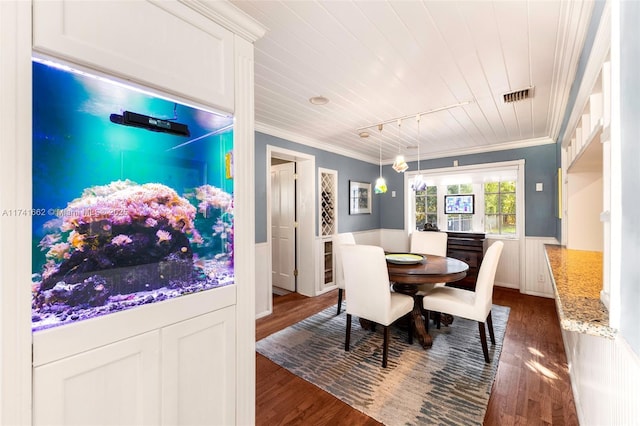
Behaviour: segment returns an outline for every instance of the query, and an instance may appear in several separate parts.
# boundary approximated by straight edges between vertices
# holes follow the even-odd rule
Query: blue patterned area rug
[[[482,425],[500,355],[510,308],[494,305],[492,311],[496,345],[489,343],[490,365],[484,362],[477,323],[456,317],[451,325],[438,330],[431,325],[430,333],[433,337],[433,347],[424,351],[415,338],[413,346],[408,344],[406,331],[392,326],[387,369],[381,368],[382,327],[378,325],[376,333],[361,329],[357,318],[353,318],[350,352],[343,351],[347,317],[344,310],[338,317],[334,306],[261,340],[256,343],[257,352],[371,417],[387,425]]]

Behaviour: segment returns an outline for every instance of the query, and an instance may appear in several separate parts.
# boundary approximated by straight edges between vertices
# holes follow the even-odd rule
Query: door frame
[[[315,279],[316,275],[315,266],[316,253],[315,240],[315,228],[316,218],[315,214],[316,198],[315,156],[267,144],[266,151],[266,209],[265,213],[267,226],[268,256],[267,263],[270,269],[272,264],[271,229],[272,224],[271,215],[271,180],[270,171],[272,158],[276,158],[295,162],[297,178],[295,188],[296,194],[297,230],[296,235],[297,241],[296,246],[297,268],[298,272],[296,288],[298,293],[309,297],[315,296],[316,286]],[[268,285],[268,290],[267,294],[271,295],[273,288],[271,273],[267,277]],[[271,299],[269,297],[269,311],[273,309]]]
[[[287,165],[287,170],[291,170],[291,178],[293,182],[292,194],[294,199],[293,212],[293,223],[290,224],[292,233],[289,243],[291,246],[291,253],[293,253],[292,266],[287,272],[289,276],[288,280],[292,280],[287,284],[293,284],[291,290],[284,286],[278,286],[288,291],[297,292],[297,278],[294,273],[294,270],[297,269],[297,255],[296,251],[297,241],[297,229],[294,225],[297,221],[295,201],[297,199],[296,186],[296,181],[295,177],[297,172],[296,168],[297,164],[295,161],[289,161],[283,160],[272,156],[271,166],[270,164],[272,177],[271,182],[271,191],[277,193],[278,189],[273,187],[273,170],[283,166]],[[271,241],[272,261],[272,285],[276,282],[282,283],[278,280],[277,276],[283,272],[278,265],[277,270],[275,270],[273,262],[273,240]],[[272,209],[270,217],[273,225],[274,212]],[[277,178],[278,185],[282,186],[282,179]],[[281,161],[274,165],[274,159],[282,160]],[[278,199],[282,200],[282,193],[281,189]],[[271,209],[278,207],[271,204]],[[281,220],[281,209],[278,216]],[[280,240],[277,245],[281,249]],[[274,269],[276,273],[274,278]]]

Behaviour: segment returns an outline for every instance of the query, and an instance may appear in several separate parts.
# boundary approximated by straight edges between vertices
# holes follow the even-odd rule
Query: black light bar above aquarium
[[[184,124],[173,121],[165,120],[144,115],[128,111],[124,111],[122,115],[114,114],[110,114],[110,121],[114,123],[124,125],[142,128],[153,131],[167,133],[189,137],[190,133],[188,126]]]

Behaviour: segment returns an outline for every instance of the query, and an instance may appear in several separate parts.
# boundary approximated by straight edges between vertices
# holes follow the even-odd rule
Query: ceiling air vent
[[[533,97],[533,86],[525,89],[515,91],[503,94],[504,103],[511,103],[524,100]]]

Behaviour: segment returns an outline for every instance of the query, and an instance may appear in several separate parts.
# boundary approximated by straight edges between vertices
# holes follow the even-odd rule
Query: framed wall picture
[[[364,214],[371,214],[371,183],[358,182],[349,180],[349,215]]]

